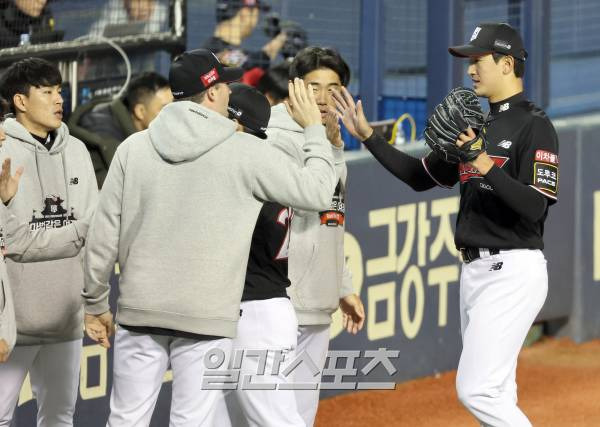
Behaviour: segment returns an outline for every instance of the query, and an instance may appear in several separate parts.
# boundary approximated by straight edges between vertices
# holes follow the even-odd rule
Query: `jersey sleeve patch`
[[[557,165],[543,162],[535,161],[533,171],[534,169],[533,185],[547,195],[555,199],[557,195],[559,174]],[[537,151],[536,153],[536,160],[537,158]]]
[[[546,163],[558,166],[559,162],[559,160],[558,155],[548,151],[544,150],[536,150],[534,160],[535,162],[539,162]]]

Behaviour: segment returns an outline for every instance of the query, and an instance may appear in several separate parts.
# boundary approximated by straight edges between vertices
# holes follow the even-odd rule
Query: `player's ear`
[[[21,94],[22,93],[18,93],[13,96],[13,102],[15,109],[16,110],[22,113],[23,113],[27,111],[27,107],[26,103],[27,99],[27,95]]]
[[[514,69],[514,58],[511,56],[505,56],[502,61],[503,61],[503,74],[507,75],[508,74],[512,73]]]
[[[137,120],[142,121],[145,115],[146,111],[144,104],[140,103],[139,103],[134,106],[133,110],[133,114]]]
[[[213,102],[217,99],[218,93],[217,95],[218,90],[217,88],[218,84],[217,84],[210,87],[206,90],[206,95],[209,100],[209,101]]]

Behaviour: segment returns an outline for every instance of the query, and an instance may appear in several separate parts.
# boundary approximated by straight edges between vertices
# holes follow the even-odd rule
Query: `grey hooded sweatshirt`
[[[0,339],[5,340],[11,352],[16,342],[16,326],[13,300],[12,293],[8,280],[5,263],[2,254],[0,254]]]
[[[83,318],[82,301],[80,295],[83,283],[82,257],[80,253],[97,200],[97,186],[90,157],[83,143],[69,135],[68,127],[63,123],[56,133],[54,143],[49,151],[41,144],[15,119],[8,119],[3,124],[7,137],[0,149],[0,162],[11,157],[13,168],[24,166],[24,172],[17,192],[6,208],[0,202],[0,210],[7,261],[6,265],[14,300],[17,329],[17,345],[30,345],[61,342],[82,338]]]
[[[130,326],[156,327],[205,335],[232,337],[236,335],[239,310],[252,234],[263,201],[267,200],[308,210],[319,210],[329,205],[336,181],[333,160],[323,128],[319,125],[308,127],[302,136],[306,162],[302,166],[280,151],[251,135],[237,132],[234,122],[198,104],[188,101],[179,101],[165,106],[148,129],[130,136],[118,148],[103,186],[98,209],[88,235],[85,264],[85,286],[86,312],[97,315],[108,311],[109,279],[115,261],[120,262],[120,275],[117,322]]]
[[[353,293],[351,276],[346,266],[344,252],[344,224],[335,225],[323,223],[326,214],[317,212],[304,212],[296,210],[291,226],[291,234],[289,246],[288,275],[292,285],[288,289],[288,294],[295,308],[299,325],[312,325],[331,324],[331,314],[338,308],[340,299]],[[267,131],[268,141],[275,144],[288,146],[286,151],[300,162],[304,162],[302,151],[296,148],[303,144],[302,130],[289,114],[282,103],[272,108],[271,115]],[[336,195],[331,199],[327,208],[336,215],[345,210],[344,197],[346,182],[346,167],[343,155],[343,147],[339,148],[329,144],[334,157],[337,174]]]

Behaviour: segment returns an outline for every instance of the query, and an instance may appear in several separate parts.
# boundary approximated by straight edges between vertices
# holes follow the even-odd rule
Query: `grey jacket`
[[[13,349],[16,341],[16,325],[13,299],[3,256],[0,253],[0,339],[4,339],[7,343],[10,351]]]
[[[119,262],[121,272],[119,290],[117,321],[124,325],[158,327],[199,334],[235,337],[252,233],[263,201],[267,200],[307,210],[319,210],[328,206],[335,184],[335,171],[328,143],[322,126],[308,127],[303,135],[306,161],[300,166],[288,156],[252,135],[236,132],[234,122],[200,105],[187,101],[181,101],[165,106],[147,130],[131,135],[117,150],[102,190],[98,209],[89,233],[85,255],[85,288],[86,312],[100,315],[108,310],[109,280],[115,261]]]
[[[0,162],[10,156],[13,167],[24,166],[24,171],[17,193],[9,203],[3,215],[4,236],[6,248],[7,268],[14,299],[18,337],[16,345],[29,345],[60,342],[82,338],[83,318],[82,301],[80,295],[83,284],[82,258],[80,253],[97,200],[97,185],[89,155],[83,143],[70,136],[67,126],[63,124],[56,132],[55,141],[50,151],[32,137],[28,131],[14,119],[8,119],[3,124],[7,137],[0,149]]]
[[[337,225],[326,225],[326,212],[305,212],[296,210],[291,225],[288,265],[288,276],[291,282],[288,293],[295,308],[300,325],[315,325],[331,323],[331,314],[339,307],[339,299],[353,293],[351,276],[346,266],[344,252],[344,223]],[[302,151],[296,148],[302,146],[302,130],[289,115],[283,103],[272,108],[271,116],[267,132],[269,142],[281,145],[286,145],[288,153],[294,156],[299,163],[304,161]],[[343,155],[343,148],[334,147],[330,144],[330,149],[334,156],[337,175],[336,195],[327,208],[336,216],[336,212],[345,210],[343,198],[346,184],[346,167]]]

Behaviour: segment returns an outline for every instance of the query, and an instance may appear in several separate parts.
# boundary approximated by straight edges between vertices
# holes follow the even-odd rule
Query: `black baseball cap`
[[[230,96],[228,109],[230,118],[236,119],[253,134],[262,139],[267,139],[266,130],[270,118],[271,110],[270,104],[265,96],[255,88],[241,83],[235,83],[230,85],[231,92]]]
[[[271,8],[270,4],[264,0],[216,0],[216,14],[217,22],[230,19],[242,8],[245,7],[257,8],[263,12],[269,12]]]
[[[169,82],[174,98],[179,99],[189,97],[197,94],[211,87],[218,83],[227,83],[240,80],[243,74],[242,68],[227,67],[223,66],[217,58],[211,51],[204,49],[196,49],[198,50],[186,51],[175,59],[172,64],[169,73]]]
[[[517,59],[525,61],[528,55],[524,47],[522,39],[519,33],[507,23],[480,23],[475,29],[468,44],[459,46],[448,47],[449,52],[454,56],[461,57],[475,57],[493,53],[498,53],[512,56]]]

